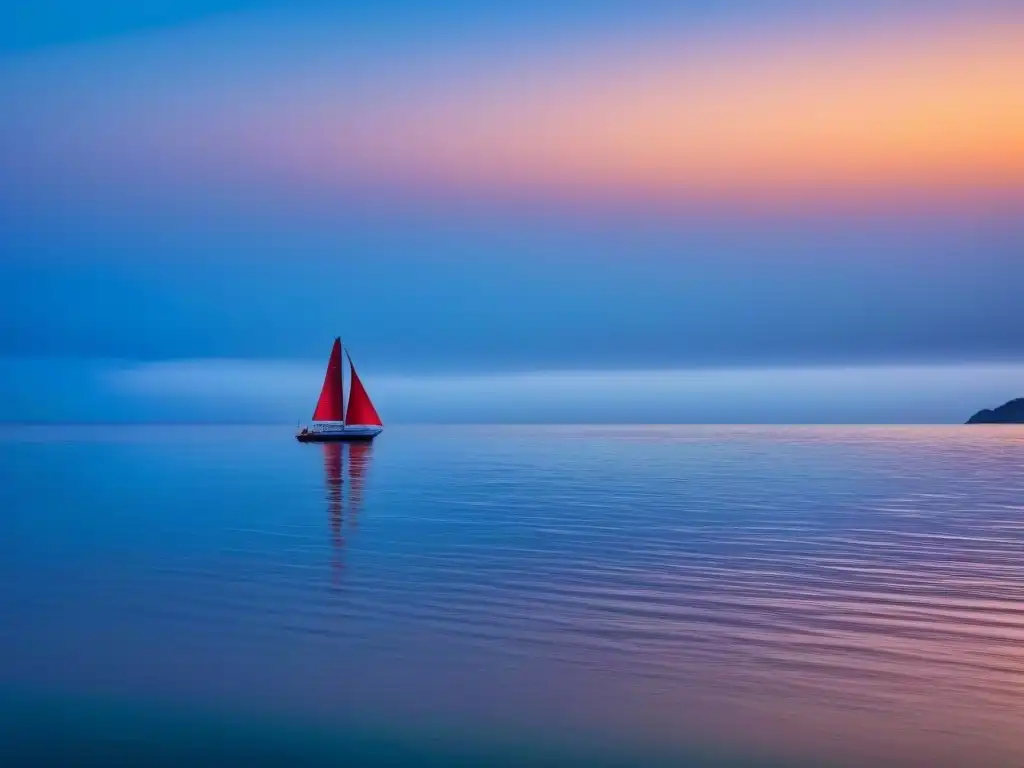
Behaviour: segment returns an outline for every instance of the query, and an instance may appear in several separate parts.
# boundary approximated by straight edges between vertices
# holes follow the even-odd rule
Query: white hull
[[[383,430],[382,426],[368,425],[350,425],[338,423],[315,423],[310,426],[302,429],[295,435],[300,441],[317,442],[355,440],[371,440]]]

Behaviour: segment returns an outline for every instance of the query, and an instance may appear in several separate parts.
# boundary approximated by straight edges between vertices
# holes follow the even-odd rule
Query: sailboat
[[[344,405],[344,391],[341,360],[342,348],[340,337],[335,337],[321,392],[309,426],[300,428],[295,438],[301,442],[363,441],[373,440],[383,429],[382,422],[357,373],[349,353],[345,349],[350,371],[350,393],[346,409]]]

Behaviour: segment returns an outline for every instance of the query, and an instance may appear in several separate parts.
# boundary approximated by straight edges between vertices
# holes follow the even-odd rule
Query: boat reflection
[[[332,540],[332,544],[335,550],[340,550],[343,545],[342,523],[343,525],[343,445],[336,443],[322,443],[324,466],[325,485]]]
[[[359,513],[362,507],[365,478],[372,459],[372,442],[352,442],[348,444],[349,492],[349,506],[350,526],[353,530],[357,528]]]
[[[372,458],[372,443],[353,442],[349,443],[322,443],[326,497],[333,552],[332,566],[336,579],[340,578],[344,565],[342,556],[345,544],[345,530],[356,530],[363,501],[365,480]],[[343,487],[348,484],[347,504]]]

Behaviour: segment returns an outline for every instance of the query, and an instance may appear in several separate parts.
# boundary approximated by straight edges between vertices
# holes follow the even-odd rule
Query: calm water
[[[1009,427],[524,427],[390,428],[372,447],[297,445],[286,427],[82,427],[5,427],[0,434],[0,742],[0,761],[115,755],[147,764],[208,758],[221,764],[255,754],[279,764],[329,764],[340,755],[374,764],[616,763],[778,765],[1023,765],[1024,752],[1024,429]]]

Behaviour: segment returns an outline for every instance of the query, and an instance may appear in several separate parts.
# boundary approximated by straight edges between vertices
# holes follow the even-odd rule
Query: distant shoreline
[[[1024,398],[1016,398],[994,409],[984,409],[974,414],[966,423],[971,424],[1024,424]]]

